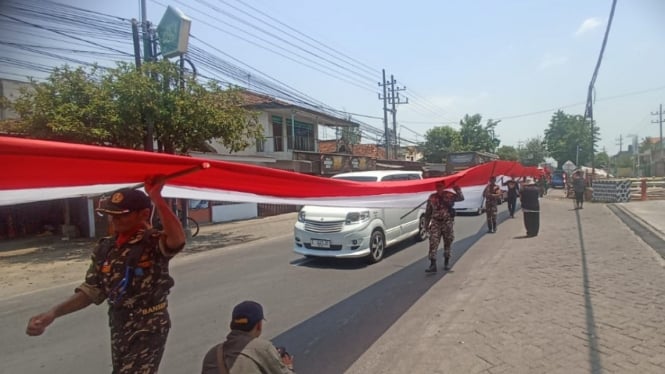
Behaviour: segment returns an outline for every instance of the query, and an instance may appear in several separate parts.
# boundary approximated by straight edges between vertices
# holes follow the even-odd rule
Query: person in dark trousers
[[[106,300],[109,306],[108,312],[111,335],[111,355],[114,374],[140,373],[144,374],[157,373],[171,325],[168,309],[167,295],[175,280],[169,275],[169,262],[185,246],[185,234],[180,222],[161,195],[164,179],[159,175],[146,181],[145,188],[147,195],[141,191],[127,188],[116,191],[109,199],[104,200],[97,211],[107,214],[111,217],[116,236],[102,239],[92,253],[90,266],[83,282],[67,300],[46,312],[36,315],[29,320],[26,333],[31,336],[41,335],[55,319],[87,307],[92,303],[100,304]],[[162,232],[153,229],[148,222],[151,212],[151,199],[165,227]],[[101,372],[90,367],[88,372]]]
[[[527,178],[524,184],[520,195],[521,207],[523,214],[527,237],[534,237],[538,235],[539,229],[539,220],[540,210],[539,203],[540,191],[534,180],[531,178]]]
[[[293,374],[293,359],[283,347],[276,348],[270,341],[260,338],[264,320],[263,307],[255,301],[244,301],[234,307],[230,327],[231,331],[227,336],[225,341],[214,346],[205,355],[202,366],[201,374]]]
[[[437,272],[436,257],[436,253],[440,242],[443,237],[444,244],[444,270],[450,270],[451,247],[454,240],[454,224],[455,212],[454,205],[456,201],[463,201],[464,197],[459,186],[446,189],[443,181],[435,183],[436,192],[428,197],[425,215],[425,221],[429,231],[429,246],[428,257],[430,261],[430,266],[425,270],[428,274]]]
[[[586,185],[583,173],[581,170],[577,170],[573,175],[572,180],[573,189],[575,197],[575,209],[583,209],[584,195]]]
[[[518,197],[520,197],[519,184],[513,179],[511,179],[506,182],[502,183],[508,188],[507,193],[507,201],[509,213],[511,218],[514,218],[514,214],[516,207],[516,202]]]

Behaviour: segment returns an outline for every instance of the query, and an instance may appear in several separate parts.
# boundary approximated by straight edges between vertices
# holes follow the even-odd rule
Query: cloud
[[[580,36],[601,26],[602,22],[602,21],[595,17],[585,19],[575,33],[575,36]]]
[[[546,54],[541,61],[538,68],[540,70],[545,70],[551,68],[555,66],[562,65],[568,62],[568,58],[565,56],[555,56],[548,54]]]

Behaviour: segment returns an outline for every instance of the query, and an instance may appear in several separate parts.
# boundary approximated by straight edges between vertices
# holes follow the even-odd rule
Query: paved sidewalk
[[[583,210],[573,211],[570,201],[546,197],[542,202],[540,235],[536,238],[520,239],[524,232],[521,213],[500,225],[496,234],[486,235],[456,263],[452,272],[434,279],[437,283],[350,368],[347,373],[604,373],[665,373],[665,270],[663,259],[642,241],[603,204],[585,204]]]

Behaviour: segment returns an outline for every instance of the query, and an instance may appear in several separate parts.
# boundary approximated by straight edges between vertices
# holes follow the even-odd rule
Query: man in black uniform
[[[507,201],[509,213],[511,218],[514,218],[514,214],[516,207],[516,200],[520,195],[519,190],[519,186],[514,179],[510,179],[502,184],[507,185],[508,190],[507,191]]]
[[[539,214],[540,210],[539,205],[539,201],[540,191],[533,178],[527,178],[523,186],[521,193],[521,208],[523,212],[524,219],[524,223],[527,233],[527,237],[534,237],[538,235],[539,229]]]

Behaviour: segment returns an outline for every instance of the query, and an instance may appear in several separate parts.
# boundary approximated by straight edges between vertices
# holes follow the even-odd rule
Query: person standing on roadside
[[[496,183],[496,176],[491,176],[487,185],[483,192],[483,196],[485,199],[485,205],[488,229],[488,233],[495,233],[497,225],[497,219],[498,203],[502,196],[502,192],[500,188]]]
[[[185,233],[178,219],[161,196],[165,178],[160,176],[146,181],[145,188],[147,195],[142,191],[126,188],[114,192],[109,199],[103,200],[98,211],[110,215],[116,235],[102,239],[92,253],[90,266],[83,282],[67,300],[44,313],[38,314],[29,320],[26,333],[31,336],[41,335],[55,319],[85,308],[93,303],[100,305],[105,299],[109,306],[108,314],[110,327],[113,370],[114,374],[140,373],[145,374],[157,373],[171,324],[167,306],[167,296],[174,283],[168,268],[170,259],[183,249],[185,242]],[[164,231],[153,230],[148,222],[151,214],[151,199],[163,223]],[[100,371],[90,368],[93,373]]]
[[[282,347],[276,348],[270,341],[260,338],[264,320],[263,307],[255,301],[244,301],[233,308],[230,326],[231,331],[227,336],[225,341],[214,346],[205,354],[201,374],[293,374],[293,357]]]
[[[584,193],[586,188],[586,184],[582,170],[578,170],[573,174],[572,181],[573,189],[575,197],[575,209],[583,209]]]
[[[517,199],[520,195],[519,186],[513,178],[504,183],[507,187],[507,201],[509,213],[511,218],[514,218],[514,214],[516,207],[516,203]]]
[[[425,220],[426,224],[429,229],[429,248],[428,257],[430,261],[430,265],[426,270],[427,274],[437,272],[436,257],[436,253],[442,237],[444,242],[444,270],[450,270],[451,247],[454,240],[454,222],[455,212],[454,205],[456,201],[463,201],[464,197],[459,186],[455,186],[451,189],[446,189],[443,181],[435,183],[436,193],[430,195],[427,201],[425,216]]]
[[[523,213],[525,229],[527,233],[527,237],[534,237],[538,235],[539,229],[539,216],[540,212],[539,201],[540,191],[533,178],[528,177],[524,184],[520,195],[521,197],[521,208]]]

